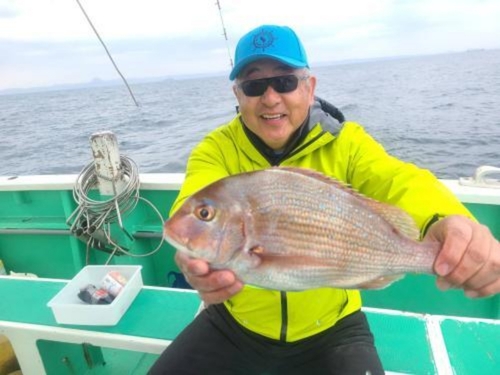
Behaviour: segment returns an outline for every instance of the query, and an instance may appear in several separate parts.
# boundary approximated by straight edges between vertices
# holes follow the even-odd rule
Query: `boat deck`
[[[82,326],[57,324],[47,302],[66,284],[66,280],[36,279],[24,279],[9,277],[0,277],[0,295],[2,299],[0,306],[0,333],[9,337],[19,358],[23,374],[106,374],[115,373],[144,374],[161,352],[192,319],[200,310],[200,299],[194,291],[169,288],[144,287],[116,326]],[[365,308],[385,370],[393,374],[489,374],[500,373],[500,320],[478,319],[409,313],[383,309]]]
[[[51,309],[46,305],[65,285],[68,280],[34,279],[25,279],[9,277],[0,277],[0,295],[2,299],[0,306],[0,334],[4,334],[10,339],[18,358],[24,375],[61,374],[92,374],[129,373],[127,372],[110,372],[110,366],[117,366],[111,358],[104,358],[100,347],[111,348],[141,353],[128,353],[121,357],[119,351],[107,351],[116,357],[126,358],[129,368],[131,359],[143,360],[142,352],[155,354],[154,360],[164,349],[194,317],[200,309],[200,299],[195,291],[154,287],[143,287],[132,304],[116,326],[93,326],[63,325],[57,323]],[[86,367],[94,371],[79,372]],[[107,367],[101,368],[105,362]],[[137,371],[138,375],[145,371]],[[60,358],[54,360],[54,355]]]

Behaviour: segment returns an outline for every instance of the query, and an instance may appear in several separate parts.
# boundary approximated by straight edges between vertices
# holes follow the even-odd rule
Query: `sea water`
[[[141,107],[137,108],[123,85],[0,95],[0,176],[71,173],[79,173],[91,160],[89,138],[92,133],[107,130],[114,132],[118,138],[120,151],[138,163],[140,172],[183,172],[190,152],[206,133],[230,120],[235,114],[236,101],[232,92],[231,83],[225,75],[187,79],[171,79],[131,85],[134,94]],[[394,156],[428,169],[441,178],[457,178],[461,176],[471,176],[479,165],[500,166],[500,50],[479,50],[459,53],[340,63],[310,67],[318,79],[316,94],[339,108],[348,120],[359,122]]]

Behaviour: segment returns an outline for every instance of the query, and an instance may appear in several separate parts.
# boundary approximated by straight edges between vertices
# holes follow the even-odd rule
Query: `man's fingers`
[[[472,234],[470,229],[468,234],[461,229],[454,227],[446,228],[446,233],[444,236],[444,242],[442,242],[442,247],[436,259],[434,268],[436,273],[440,276],[446,276],[453,272],[462,259],[465,249],[468,247]]]
[[[236,282],[236,277],[232,272],[228,271],[220,270],[222,271],[214,271],[206,275],[202,276],[198,276],[191,274],[186,274],[186,278],[188,282],[192,287],[200,292],[208,292],[217,291],[221,289],[227,288]]]
[[[183,274],[188,275],[200,275],[198,276],[204,275],[210,272],[210,268],[207,262],[203,260],[191,258],[185,254],[184,254],[179,251],[176,252],[175,259],[176,263]]]
[[[500,287],[500,245],[494,238],[490,244],[490,255],[486,264],[475,274],[464,283],[464,289],[469,292],[474,290],[479,291],[481,296],[500,292],[500,288],[494,289],[496,286]]]
[[[461,258],[455,266],[451,262],[456,260],[447,259],[447,262],[451,263],[452,270],[446,276],[446,281],[450,284],[456,287],[462,287],[466,286],[471,287],[478,286],[477,281],[481,279],[483,269],[489,260],[491,251],[492,237],[487,227],[475,223],[475,227],[471,234],[471,238],[466,245],[467,237],[462,234],[460,238],[458,234],[454,235],[446,245],[450,245],[453,247],[446,247],[445,250],[452,249],[457,254],[461,253]],[[462,248],[466,250],[462,252],[456,250]],[[492,281],[488,279],[488,283]]]
[[[199,292],[201,299],[207,304],[216,304],[221,303],[230,298],[240,291],[242,289],[243,285],[241,282],[237,281],[229,286],[229,287],[213,291],[207,292]]]
[[[486,297],[492,296],[498,294],[500,291],[500,278],[497,278],[495,281],[487,285],[486,285],[479,289],[473,290],[466,290],[465,293],[467,296],[471,298]]]
[[[192,288],[198,291],[203,301],[208,304],[220,303],[231,297],[242,289],[243,285],[236,277],[232,271],[226,270],[212,270],[206,261],[192,258],[178,250],[175,256],[175,260],[179,268]]]

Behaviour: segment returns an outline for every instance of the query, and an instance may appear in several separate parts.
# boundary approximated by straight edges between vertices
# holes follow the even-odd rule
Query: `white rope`
[[[98,177],[110,181],[110,179],[96,174],[94,163],[89,163],[78,176],[73,191],[73,197],[78,206],[67,220],[67,224],[71,226],[70,230],[86,243],[88,247],[100,248],[111,245],[113,249],[106,263],[107,265],[114,255],[118,252],[134,257],[144,257],[149,256],[157,252],[163,243],[162,236],[158,246],[150,252],[143,254],[135,254],[126,250],[111,238],[111,224],[117,223],[124,233],[133,241],[136,241],[123,225],[122,218],[134,210],[140,200],[148,204],[158,216],[162,225],[164,221],[160,211],[148,200],[139,196],[139,189],[140,185],[138,169],[136,164],[126,156],[120,156],[121,163],[120,168],[121,173],[113,181],[113,189],[116,194],[108,200],[98,200],[90,198],[89,193],[98,186]],[[125,185],[121,191],[117,193],[115,183],[118,181],[126,181]]]
[[[137,203],[139,194],[139,178],[137,166],[133,161],[125,156],[120,156],[121,164],[121,175],[117,176],[116,180],[126,181],[126,184],[121,192],[107,200],[94,200],[89,197],[89,193],[92,189],[97,187],[98,181],[98,177],[103,178],[106,177],[96,175],[94,163],[89,163],[82,171],[78,177],[73,192],[73,196],[79,207],[80,212],[79,216],[83,215],[87,219],[88,227],[94,226],[98,229],[105,224],[112,223],[120,219],[123,214],[134,209]],[[75,219],[75,224],[79,221]]]

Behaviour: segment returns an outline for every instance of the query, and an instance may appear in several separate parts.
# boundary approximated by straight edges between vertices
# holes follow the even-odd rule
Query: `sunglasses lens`
[[[270,84],[276,92],[281,93],[288,93],[293,91],[297,88],[299,79],[296,75],[287,75],[286,76],[282,76],[267,78],[253,80],[249,80],[241,83],[240,87],[245,95],[251,97],[262,96],[267,89]]]
[[[279,93],[288,93],[293,91],[297,88],[298,84],[298,78],[294,75],[288,75],[286,76],[274,77],[272,81],[271,80],[271,85],[273,89]]]
[[[267,79],[258,79],[254,80],[251,80],[241,83],[241,86],[242,90],[246,96],[252,97],[261,96],[266,90],[268,86],[268,82]]]

